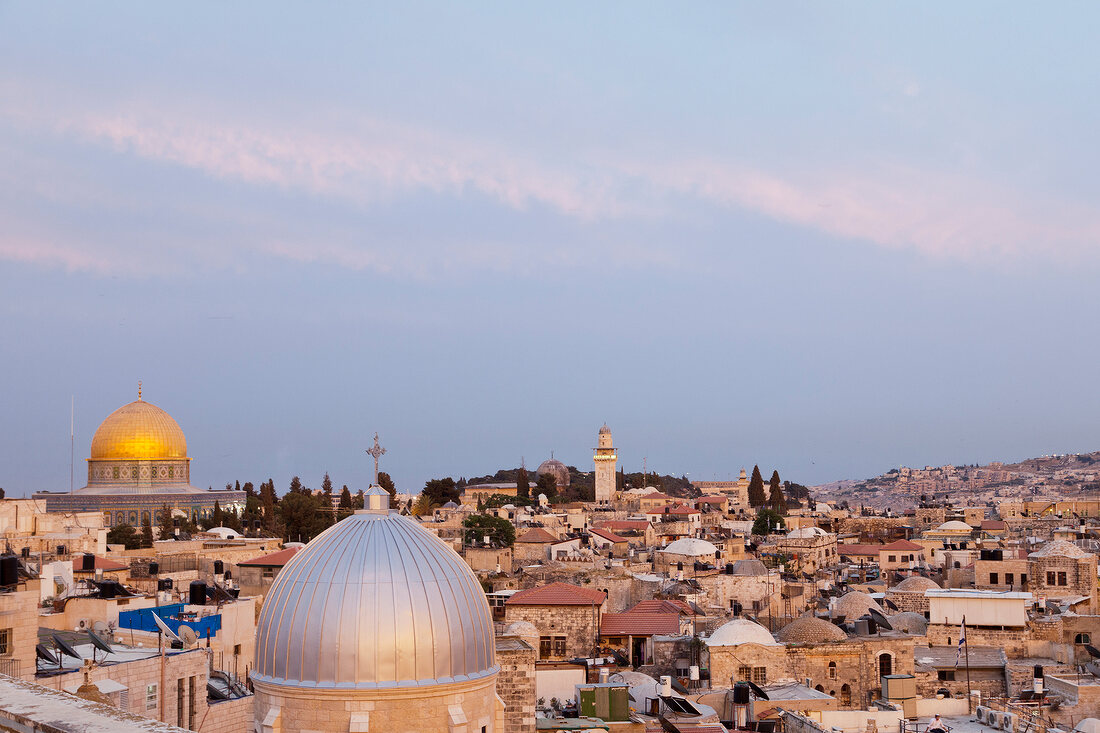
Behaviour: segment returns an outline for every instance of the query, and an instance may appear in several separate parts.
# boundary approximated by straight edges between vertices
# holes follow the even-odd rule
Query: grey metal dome
[[[496,673],[493,625],[484,592],[471,568],[441,540],[411,520],[386,510],[360,510],[319,535],[300,550],[279,574],[266,599],[258,622],[254,679],[272,684],[314,688],[365,689],[426,686],[480,678]]]

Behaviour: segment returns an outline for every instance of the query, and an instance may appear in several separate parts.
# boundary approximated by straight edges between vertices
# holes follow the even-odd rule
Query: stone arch
[[[879,653],[878,658],[878,665],[879,677],[890,675],[894,674],[894,663],[893,656],[890,652],[884,651]]]

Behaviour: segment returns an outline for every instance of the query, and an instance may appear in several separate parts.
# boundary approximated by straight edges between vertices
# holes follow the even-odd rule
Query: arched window
[[[1088,633],[1080,633],[1075,636],[1074,644],[1091,644],[1091,638]]]
[[[879,677],[893,674],[892,659],[892,655],[888,653],[882,653],[879,657]]]
[[[820,692],[824,692],[824,687],[820,684],[819,684],[815,686],[815,690]]]
[[[828,665],[828,679],[837,679],[837,666],[835,662],[831,661]]]
[[[849,684],[845,683],[841,689],[840,701],[842,706],[849,707],[851,706],[852,702],[851,688]]]

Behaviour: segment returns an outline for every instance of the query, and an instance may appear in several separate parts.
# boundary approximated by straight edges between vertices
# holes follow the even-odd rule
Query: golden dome
[[[183,432],[175,421],[166,411],[140,399],[123,406],[111,413],[100,425],[96,431],[91,444],[90,460],[187,458],[186,440]]]

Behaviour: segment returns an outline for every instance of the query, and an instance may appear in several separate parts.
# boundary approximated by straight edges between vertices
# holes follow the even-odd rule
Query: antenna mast
[[[70,433],[70,496],[73,492],[74,480],[74,457],[75,453],[74,446],[75,403],[75,395],[71,395],[71,410]]]

